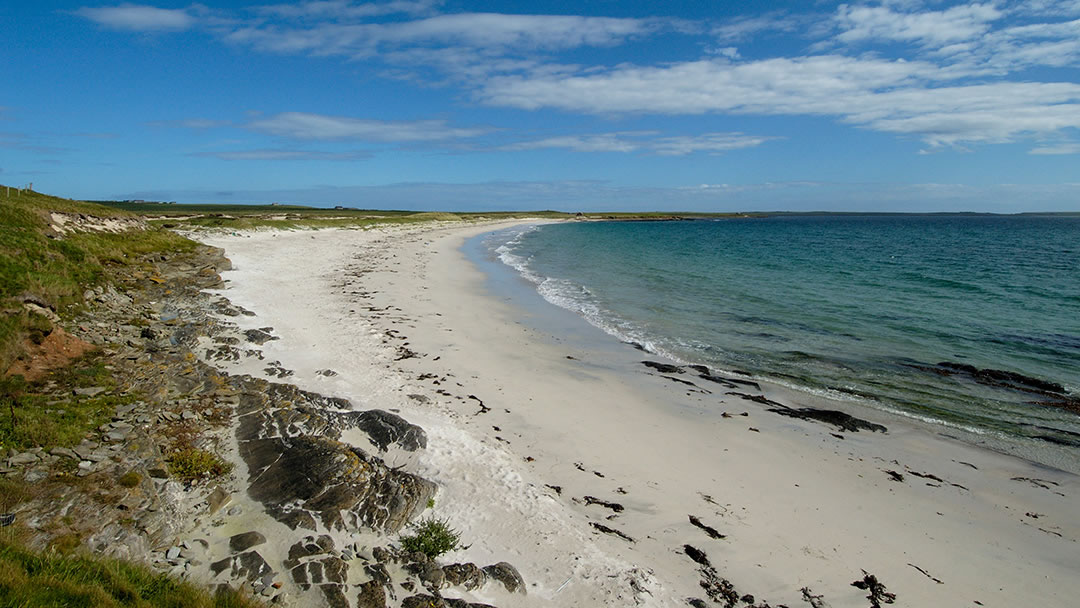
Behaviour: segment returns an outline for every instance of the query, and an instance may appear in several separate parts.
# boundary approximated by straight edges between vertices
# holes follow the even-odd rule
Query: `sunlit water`
[[[890,411],[1010,451],[1056,466],[1080,461],[1080,415],[1034,402],[1053,400],[1045,395],[986,385],[968,374],[943,374],[937,363],[950,362],[1006,371],[1059,384],[1073,397],[1080,396],[1080,218],[951,216],[785,216],[766,218],[670,222],[587,222],[556,224],[495,233],[485,238],[484,247],[529,280],[547,301],[578,313],[610,334],[676,360],[729,371],[738,370],[823,397]]]

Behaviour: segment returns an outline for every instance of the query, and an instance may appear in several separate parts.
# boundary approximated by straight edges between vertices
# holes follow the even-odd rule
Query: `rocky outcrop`
[[[35,484],[36,500],[15,507],[11,521],[30,530],[30,544],[41,549],[58,536],[76,538],[96,553],[148,562],[162,571],[240,588],[277,603],[369,608],[410,605],[485,606],[440,597],[447,586],[468,592],[493,583],[525,592],[520,575],[507,563],[482,569],[472,563],[444,567],[420,554],[404,555],[391,545],[370,548],[352,540],[358,532],[386,540],[426,507],[436,488],[431,482],[383,463],[384,456],[398,463],[427,446],[426,433],[397,414],[377,409],[359,411],[349,401],[300,390],[297,386],[223,372],[196,358],[196,348],[211,362],[263,357],[258,346],[272,338],[269,327],[244,333],[229,319],[253,314],[203,290],[224,286],[218,272],[230,266],[220,250],[204,247],[185,254],[156,257],[107,286],[87,290],[88,311],[67,330],[101,350],[102,364],[110,368],[113,379],[100,385],[52,386],[48,397],[62,409],[65,399],[117,404],[110,419],[75,446],[4,453],[0,473]],[[215,477],[178,478],[169,461],[181,446],[204,451],[247,465]],[[271,516],[294,530],[295,538],[282,540],[280,532],[244,526],[252,504],[238,499],[247,494]],[[289,548],[287,557],[279,554],[282,543]],[[63,480],[84,477],[76,486]]]

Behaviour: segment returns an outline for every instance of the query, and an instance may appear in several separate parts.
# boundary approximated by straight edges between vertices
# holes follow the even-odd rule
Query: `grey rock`
[[[60,456],[70,458],[74,460],[80,460],[81,458],[72,450],[68,448],[62,447],[57,447],[50,450],[50,454],[57,456]]]
[[[336,556],[330,556],[321,560],[325,581],[330,582],[343,584],[347,582],[348,574],[348,564]]]
[[[166,559],[171,560],[175,560],[180,556],[181,550],[179,547],[173,547],[169,548],[166,554]]]
[[[410,518],[423,509],[435,490],[434,484],[411,474],[394,470],[360,450],[326,437],[303,436],[290,438],[271,438],[240,441],[240,452],[251,474],[249,495],[264,504],[268,513],[286,524],[303,525],[302,514],[319,518],[328,529],[341,530],[362,527],[393,533],[400,529]],[[244,436],[244,421],[255,417],[246,415],[242,420],[239,435]]]
[[[77,388],[73,390],[74,395],[79,396],[92,397],[102,393],[108,390],[104,387],[86,387],[84,388]]]
[[[232,499],[230,495],[222,486],[217,486],[211,494],[207,497],[208,509],[209,515],[213,516],[226,504]]]
[[[19,466],[31,464],[38,462],[39,458],[36,454],[29,452],[23,452],[10,457],[8,461],[9,466]]]
[[[446,581],[450,586],[462,586],[467,590],[472,590],[483,586],[487,581],[487,574],[474,563],[460,563],[448,565],[443,567]]]
[[[287,567],[292,567],[299,563],[302,559],[316,555],[320,555],[327,554],[334,550],[335,544],[332,538],[328,535],[321,535],[317,537],[307,536],[290,547],[288,557],[284,562]]]
[[[267,332],[273,328],[263,328],[261,329],[252,329],[244,331],[244,335],[248,342],[258,345],[262,345],[269,341],[280,339]]]
[[[414,451],[427,447],[427,436],[421,427],[408,423],[403,417],[381,410],[375,409],[361,412],[352,412],[339,414],[340,419],[344,425],[358,428],[366,432],[374,444],[384,451],[392,444],[396,444],[406,451]]]
[[[124,442],[127,438],[127,434],[120,431],[111,431],[105,434],[105,438],[107,441],[114,442]]]
[[[509,592],[515,592],[526,593],[526,585],[520,574],[515,567],[506,562],[501,562],[483,568],[484,573],[490,578],[501,582]]]
[[[442,587],[445,580],[445,575],[443,569],[436,564],[432,562],[427,564],[425,568],[419,573],[418,577],[423,584],[430,589],[438,589]]]
[[[260,545],[266,542],[265,536],[259,532],[255,531],[251,531],[231,536],[229,541],[230,549],[237,553],[244,552],[252,547]]]
[[[350,608],[350,604],[346,596],[342,585],[334,584],[322,584],[320,588],[329,608]]]
[[[382,584],[376,580],[371,580],[360,585],[360,591],[357,599],[356,608],[386,608],[386,593]]]

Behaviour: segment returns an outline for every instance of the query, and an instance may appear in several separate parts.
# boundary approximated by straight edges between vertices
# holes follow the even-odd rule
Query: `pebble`
[[[180,556],[181,550],[179,547],[174,547],[169,548],[166,554],[166,559],[173,560]]]

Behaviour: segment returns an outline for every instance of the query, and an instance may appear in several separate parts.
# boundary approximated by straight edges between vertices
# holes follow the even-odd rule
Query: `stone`
[[[343,423],[362,430],[368,434],[374,444],[382,451],[386,451],[390,445],[396,444],[405,450],[410,452],[425,448],[427,444],[426,434],[421,427],[408,423],[403,417],[381,410],[376,409],[360,412],[351,412],[339,415]]]
[[[356,608],[386,608],[386,593],[382,584],[376,580],[370,580],[360,585],[360,590],[356,604]]]
[[[506,562],[500,562],[496,564],[487,566],[483,568],[484,573],[490,578],[501,582],[506,588],[511,593],[515,592],[526,593],[526,585],[520,574],[515,567]]]
[[[430,589],[438,589],[442,587],[445,580],[445,574],[442,568],[433,562],[429,562],[419,574],[418,577],[423,584]]]
[[[280,437],[240,441],[240,453],[248,466],[250,477],[249,495],[264,504],[268,513],[287,524],[297,512],[320,518],[327,529],[341,530],[364,527],[389,533],[397,532],[416,514],[426,508],[427,500],[434,495],[435,487],[431,482],[405,472],[390,469],[381,461],[356,448],[326,437],[303,436],[286,438]],[[244,416],[238,436],[245,435],[244,424],[255,416]]]
[[[8,461],[9,466],[20,466],[33,464],[39,461],[39,457],[37,455],[30,452],[23,452],[10,457]]]
[[[265,536],[259,532],[255,531],[251,531],[231,536],[229,541],[230,549],[237,553],[243,552],[252,547],[260,545],[266,542]]]
[[[329,608],[351,608],[348,600],[346,596],[342,585],[334,584],[322,584],[320,588]]]
[[[93,397],[102,393],[108,390],[104,387],[87,387],[83,388],[75,388],[72,393],[77,396]]]
[[[446,582],[452,586],[461,586],[470,591],[484,585],[487,580],[487,576],[484,571],[473,563],[460,563],[448,565],[443,567]]]
[[[217,486],[211,494],[207,497],[208,509],[209,515],[213,516],[226,504],[231,500],[231,496],[223,487]]]
[[[179,547],[173,547],[169,548],[166,554],[166,559],[171,560],[175,560],[180,556],[181,550]]]
[[[292,567],[299,563],[302,559],[310,556],[327,554],[334,550],[335,544],[332,538],[328,535],[321,535],[317,537],[311,536],[307,536],[290,547],[288,557],[284,562],[287,567]]]
[[[56,456],[66,457],[75,460],[80,460],[80,457],[72,450],[68,448],[64,447],[55,447],[50,450],[49,453]]]
[[[323,567],[323,573],[324,579],[328,582],[343,584],[347,582],[348,574],[348,566],[346,562],[335,556],[329,556],[320,561]]]
[[[244,331],[244,335],[248,342],[258,345],[262,345],[269,341],[276,340],[279,338],[274,336],[267,332],[272,328],[264,328],[262,329],[252,329]]]

